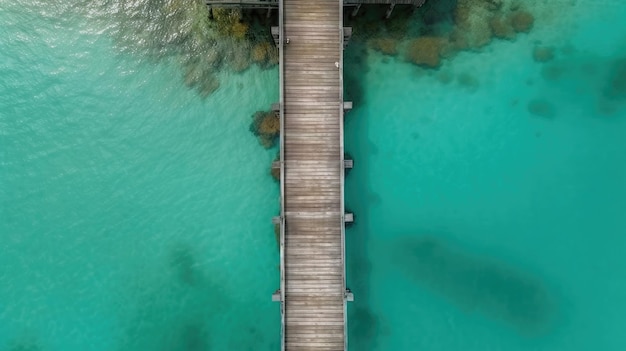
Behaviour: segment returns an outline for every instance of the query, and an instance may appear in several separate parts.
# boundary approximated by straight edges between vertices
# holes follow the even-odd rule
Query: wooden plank
[[[281,35],[289,40],[289,44],[280,43],[281,109],[281,217],[284,222],[281,243],[281,287],[283,295],[283,350],[346,350],[345,266],[343,236],[343,174],[344,170],[343,145],[342,51],[343,45],[342,0],[318,0],[314,1],[282,0],[280,13]]]

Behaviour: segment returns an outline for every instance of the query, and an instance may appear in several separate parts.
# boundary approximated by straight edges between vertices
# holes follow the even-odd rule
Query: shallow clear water
[[[626,342],[622,329],[626,323],[625,240],[626,225],[626,100],[605,97],[614,61],[625,57],[626,6],[613,1],[601,4],[550,4],[537,9],[536,29],[514,41],[496,41],[480,53],[462,53],[437,72],[424,71],[412,65],[371,52],[357,69],[363,71],[361,103],[346,116],[346,149],[355,158],[355,168],[347,177],[346,204],[356,215],[356,225],[347,232],[348,282],[356,297],[350,308],[350,342],[352,350],[624,350]],[[532,51],[537,42],[557,48],[556,59],[548,64],[533,62]],[[531,113],[538,100],[548,111],[541,116]]]
[[[176,23],[150,29],[151,17],[139,18],[136,37],[123,8],[106,1],[0,2],[0,350],[278,350],[280,343],[279,307],[269,299],[278,285],[277,250],[270,218],[278,212],[278,188],[267,170],[277,150],[264,150],[248,130],[253,111],[265,109],[278,98],[277,71],[252,68],[242,74],[221,73],[219,90],[205,99],[185,86],[175,37],[159,43],[146,43],[150,33],[167,33]],[[513,41],[496,41],[479,53],[461,53],[435,73],[371,52],[363,56],[358,45],[348,46],[346,68],[360,78],[345,90],[359,99],[346,117],[346,148],[356,161],[347,179],[346,204],[358,221],[347,233],[348,282],[357,300],[349,305],[350,350],[624,350],[626,346],[622,331],[625,320],[626,180],[626,102],[606,92],[617,59],[626,57],[626,5],[614,0],[580,4],[568,1],[536,7],[537,23],[532,32]],[[556,60],[542,64],[532,61],[532,48],[539,42],[557,48]],[[158,2],[119,1],[140,12]]]
[[[46,16],[47,7],[12,7],[2,3],[0,17],[0,350],[276,350],[279,346],[279,310],[270,297],[278,285],[277,249],[270,218],[278,212],[278,190],[267,169],[277,150],[264,150],[248,130],[254,110],[265,109],[278,98],[277,71],[252,69],[243,75],[225,75],[221,90],[204,101],[184,84],[176,61],[154,61],[118,52],[110,35],[101,33],[102,25],[78,14],[60,19]]]

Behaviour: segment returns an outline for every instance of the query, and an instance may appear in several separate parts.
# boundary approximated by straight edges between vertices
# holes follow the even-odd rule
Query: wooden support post
[[[270,8],[268,8],[267,11],[266,18],[270,18],[271,17],[271,13],[272,9]]]
[[[357,15],[360,8],[362,4],[358,4],[353,11],[352,10],[351,16],[354,17]]]
[[[345,159],[344,162],[344,168],[348,169],[352,169],[353,167],[353,160],[351,159]]]
[[[353,105],[353,102],[351,101],[344,101],[343,104],[343,108],[345,112],[346,112],[352,109]]]
[[[276,46],[279,46],[279,39],[280,31],[278,26],[272,26],[271,29],[271,33],[274,40]]]
[[[353,213],[345,213],[344,218],[344,222],[347,223],[353,223],[354,221],[354,217]]]
[[[346,46],[347,46],[352,33],[352,27],[343,27],[343,36],[344,42],[343,40],[344,50]]]
[[[345,293],[344,294],[345,299],[349,302],[353,302],[354,300],[354,296],[350,289],[346,289]]]
[[[389,19],[389,17],[390,17],[393,10],[395,6],[395,4],[391,4],[389,8],[386,13],[386,17],[384,18]]]

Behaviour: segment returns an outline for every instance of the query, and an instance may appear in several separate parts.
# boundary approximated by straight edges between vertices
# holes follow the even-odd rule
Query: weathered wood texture
[[[345,350],[345,291],[343,229],[343,153],[342,116],[343,110],[341,73],[342,65],[342,0],[283,0],[282,52],[283,114],[283,161],[284,241],[283,254],[284,294],[283,309],[284,325],[283,336],[284,348],[289,351],[304,350]]]
[[[214,5],[219,6],[238,6],[246,8],[259,8],[278,7],[279,1],[277,0],[205,0],[205,3],[210,6]],[[425,0],[343,0],[344,4],[348,5],[365,4],[387,4],[410,5],[420,6],[424,4]],[[311,2],[315,2],[315,0],[311,0]]]
[[[407,5],[411,5],[420,6],[424,4],[426,0],[343,0],[345,5],[346,4],[388,4]]]

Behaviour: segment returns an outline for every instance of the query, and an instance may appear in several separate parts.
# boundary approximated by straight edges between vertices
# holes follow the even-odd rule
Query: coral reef
[[[217,30],[222,36],[231,37],[237,40],[241,40],[245,38],[248,32],[248,25],[241,22],[242,18],[242,14],[241,9],[220,8],[219,7],[212,9],[213,19],[213,24]]]
[[[271,168],[270,174],[276,181],[280,181],[280,169],[278,168]]]
[[[490,24],[490,18],[494,15],[489,2],[473,0],[459,0],[454,13],[455,26],[455,37],[460,41],[466,44],[468,48],[476,49],[485,46],[490,42],[493,35]]]
[[[425,36],[412,40],[410,43],[406,54],[409,61],[415,64],[435,68],[440,66],[441,62],[441,58],[448,45],[448,41],[446,38]]]
[[[259,138],[260,143],[266,148],[270,148],[274,146],[280,132],[280,120],[278,114],[273,111],[258,111],[252,116],[253,120],[250,126],[250,131]]]
[[[269,33],[266,23],[272,20],[262,16],[257,16],[253,11],[244,13],[239,9],[221,8],[214,7],[210,13],[204,1],[200,0],[151,0],[147,1],[123,1],[124,5],[111,19],[110,8],[105,11],[107,17],[106,21],[115,21],[110,30],[118,50],[147,57],[155,61],[172,58],[180,64],[182,81],[191,89],[195,89],[201,97],[206,97],[219,88],[218,72],[225,69],[239,72],[256,63],[263,67],[271,67],[278,62],[276,50],[268,50],[264,60],[257,61],[252,58],[253,48],[258,45],[271,48],[272,39]],[[94,13],[93,7],[104,7],[106,2],[92,2],[88,5]]]
[[[520,10],[511,13],[509,16],[513,29],[517,32],[528,32],[532,27],[534,23],[534,18],[532,14],[526,11]]]
[[[398,40],[391,38],[373,38],[368,41],[369,47],[386,55],[395,56],[398,52]]]
[[[358,46],[381,52],[385,55],[391,56],[402,54],[407,61],[426,68],[440,68],[443,58],[450,59],[458,52],[469,50],[480,50],[495,39],[513,40],[521,32],[527,32],[534,26],[534,16],[526,10],[522,3],[502,0],[452,0],[448,1],[430,1],[420,8],[406,11],[397,11],[392,14],[391,18],[381,22],[381,18],[385,16],[385,8],[381,6],[362,9],[356,17],[348,19],[353,29],[350,47]]]
[[[234,45],[232,50],[228,56],[229,67],[236,72],[240,72],[244,71],[249,67],[251,63],[250,54],[250,49],[248,44],[243,42],[238,45]]]
[[[515,38],[516,33],[507,17],[501,16],[494,16],[490,21],[490,26],[493,33],[495,37],[503,39],[508,39],[510,40]]]
[[[266,41],[255,44],[252,49],[251,56],[253,61],[258,64],[262,67],[269,67],[277,64],[279,59],[278,49],[273,45],[269,42]]]

